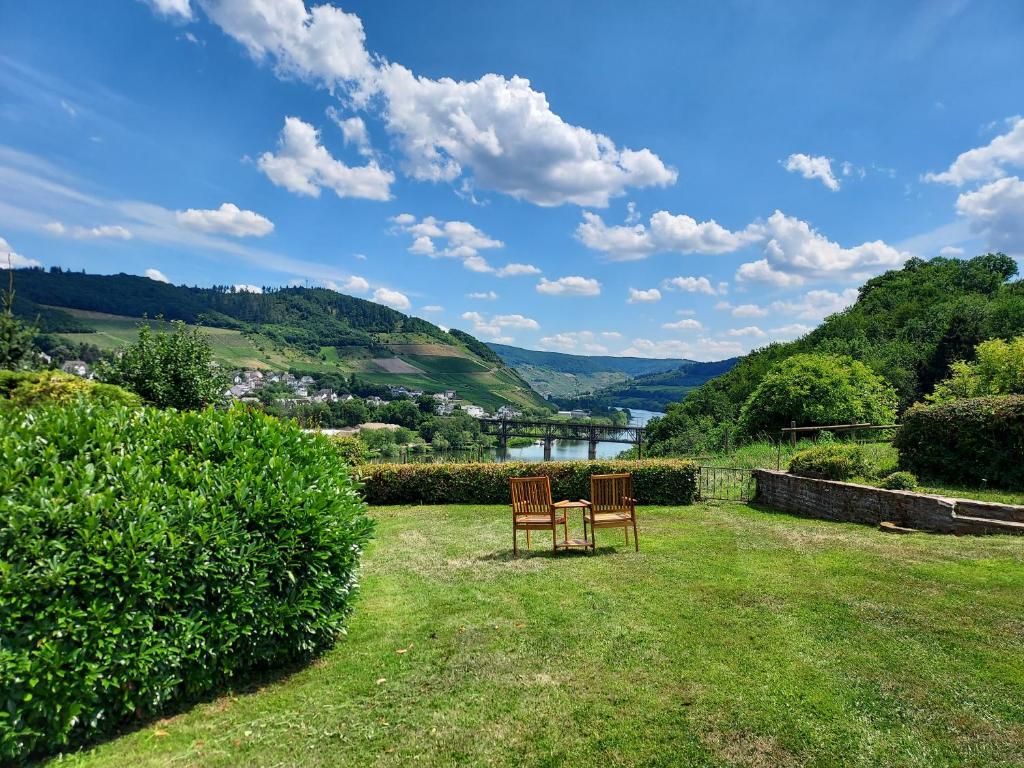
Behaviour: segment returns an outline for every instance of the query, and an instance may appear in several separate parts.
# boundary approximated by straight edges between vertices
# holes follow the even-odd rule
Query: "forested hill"
[[[674,444],[676,450],[685,450],[724,425],[735,421],[742,405],[767,372],[776,362],[799,353],[820,353],[848,355],[865,363],[895,387],[901,410],[931,392],[935,384],[948,375],[951,362],[972,359],[975,345],[990,338],[1009,338],[1024,333],[1024,282],[1009,282],[1017,273],[1017,262],[1002,254],[988,254],[968,260],[937,258],[927,261],[911,258],[902,269],[889,271],[868,281],[860,289],[857,301],[849,308],[826,319],[818,328],[794,342],[773,344],[742,357],[731,370],[691,392],[682,403],[671,406],[667,417],[654,426],[650,436],[655,443]]]
[[[373,302],[321,288],[265,288],[262,293],[235,291],[229,285],[208,288],[177,286],[128,274],[96,275],[52,269],[17,269],[15,273],[15,311],[22,317],[39,319],[42,332],[76,344],[87,343],[105,349],[116,348],[134,336],[134,324],[142,317],[180,320],[209,328],[220,362],[236,367],[256,367],[353,374],[372,383],[437,391],[451,388],[467,400],[491,408],[507,403],[529,408],[548,408],[545,402],[483,343],[462,331],[447,332],[433,324]]]

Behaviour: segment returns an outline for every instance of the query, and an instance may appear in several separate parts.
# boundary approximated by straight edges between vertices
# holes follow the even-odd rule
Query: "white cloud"
[[[699,330],[703,328],[703,325],[695,319],[691,318],[685,318],[680,320],[663,324],[661,328],[672,330]]]
[[[812,156],[801,153],[796,153],[790,155],[784,163],[784,167],[786,171],[799,173],[806,179],[819,179],[828,188],[833,191],[838,191],[840,187],[839,182],[833,174],[830,158],[823,156]],[[843,163],[843,175],[849,175],[852,166],[848,163]]]
[[[953,258],[954,257],[962,256],[965,252],[965,248],[954,246],[944,246],[939,251],[940,256]]]
[[[13,268],[37,267],[42,266],[40,262],[34,259],[28,258],[16,252],[6,239],[0,236],[0,269]]]
[[[176,213],[178,221],[182,226],[203,232],[225,234],[238,237],[249,236],[261,237],[273,231],[274,225],[269,219],[250,210],[243,210],[233,203],[223,203],[219,208],[210,210],[190,209]]]
[[[363,119],[358,116],[343,117],[335,107],[328,107],[327,112],[328,116],[338,125],[342,132],[345,145],[353,145],[361,155],[368,157],[374,157],[375,153],[371,145],[368,129]]]
[[[729,337],[745,337],[749,336],[754,337],[765,337],[767,334],[759,327],[754,325],[739,328],[731,329],[726,332]]]
[[[503,343],[509,343],[513,340],[505,333],[507,329],[532,330],[539,330],[540,326],[537,321],[519,314],[497,315],[489,317],[482,313],[474,311],[466,311],[460,317],[472,323],[474,335],[481,336],[493,341],[499,341]]]
[[[471,292],[466,294],[466,297],[472,299],[493,301],[498,299],[499,295],[493,291],[482,291],[480,292]]]
[[[364,277],[353,275],[340,282],[329,279],[324,281],[324,287],[336,291],[350,294],[354,293],[359,294],[364,294],[368,292],[370,288],[370,284]]]
[[[385,305],[397,310],[406,310],[411,307],[411,303],[407,296],[401,292],[381,287],[375,290],[373,296],[373,300],[378,303]]]
[[[575,332],[565,332],[541,338],[539,344],[541,349],[575,354],[603,355],[608,353],[608,348],[597,341],[598,335],[591,331],[579,331]],[[620,334],[604,332],[599,335],[604,338],[618,338]]]
[[[565,276],[552,281],[542,277],[536,287],[537,292],[547,295],[583,296],[596,296],[601,294],[601,285],[596,279],[579,276]]]
[[[777,339],[789,339],[801,336],[812,330],[812,327],[804,324],[797,323],[794,323],[770,329],[770,334]]]
[[[364,166],[352,167],[334,158],[320,142],[319,132],[311,125],[296,117],[287,117],[279,139],[276,154],[268,151],[261,155],[257,163],[260,170],[276,185],[298,194],[319,197],[322,188],[332,189],[341,198],[349,197],[376,200],[390,200],[390,186],[394,181],[394,174],[379,167],[374,160]]]
[[[638,303],[650,303],[659,301],[662,297],[660,291],[656,288],[641,290],[630,288],[627,303],[631,304]]]
[[[748,282],[762,282],[781,287],[799,285],[808,277],[820,278],[843,274],[858,275],[900,266],[910,255],[879,240],[869,242],[850,248],[844,248],[814,230],[807,222],[788,216],[777,210],[766,221],[750,226],[759,231],[765,242],[763,259],[741,265],[736,274],[738,280]]]
[[[453,181],[464,175],[474,187],[493,190],[540,205],[574,204],[601,206],[627,189],[674,184],[677,174],[648,149],[618,148],[610,138],[564,121],[551,108],[544,94],[533,89],[528,79],[487,74],[474,81],[422,78],[403,66],[367,52],[361,19],[327,4],[306,8],[302,0],[206,0],[203,6],[212,20],[243,45],[256,60],[271,59],[279,75],[323,84],[359,108],[379,108],[384,125],[404,155],[403,168],[416,179]]]
[[[685,214],[674,215],[663,210],[652,215],[647,225],[638,223],[631,225],[606,225],[602,218],[596,214],[586,211],[582,213],[583,220],[578,226],[575,233],[576,238],[589,248],[606,253],[612,258],[618,260],[642,259],[655,253],[666,252],[713,254],[730,253],[758,239],[757,234],[745,231],[733,232],[723,227],[713,220],[699,222]]]
[[[110,238],[126,240],[132,239],[133,233],[128,229],[119,225],[104,225],[91,227],[75,226],[67,226],[57,220],[45,224],[45,229],[53,235],[71,237],[77,239],[93,239]]]
[[[644,338],[635,338],[629,347],[622,351],[622,355],[657,359],[670,358],[682,358],[706,361],[723,359],[739,355],[744,352],[744,346],[738,342],[719,340],[701,337],[694,342],[675,340],[654,341]]]
[[[186,21],[193,19],[193,11],[190,4],[190,0],[147,0],[148,4],[159,14],[168,17]]]
[[[528,275],[540,274],[541,270],[534,265],[521,263],[512,262],[498,269],[495,274],[499,277],[506,277]]]
[[[714,296],[727,292],[727,283],[720,282],[717,287],[711,284],[710,280],[706,277],[682,276],[675,277],[666,279],[662,284],[666,290],[677,290],[689,293],[701,293]]]
[[[769,314],[768,310],[755,304],[748,303],[737,306],[731,308],[731,313],[733,317],[742,318],[763,317]]]
[[[782,314],[802,319],[819,321],[830,315],[841,311],[852,305],[858,299],[858,290],[854,288],[849,288],[839,292],[827,290],[813,290],[809,291],[797,301],[783,300],[772,302],[771,307],[771,312],[777,315]]]
[[[408,252],[435,258],[454,258],[462,260],[464,267],[477,273],[495,273],[501,276],[520,274],[529,274],[529,270],[538,270],[530,265],[510,264],[497,271],[484,257],[479,255],[479,251],[504,247],[504,243],[487,235],[469,222],[461,221],[441,221],[430,215],[418,221],[412,214],[404,213],[391,218],[396,231],[409,234],[413,239]],[[442,241],[442,246],[438,247],[434,240]]]
[[[439,305],[428,305],[421,307],[421,311],[427,313],[439,313],[444,311],[444,307]]]
[[[1015,256],[1024,255],[1024,183],[1016,175],[996,180],[974,191],[961,194],[956,201],[956,211],[969,221],[972,230],[985,238],[988,248],[1000,250]]]
[[[235,284],[232,289],[237,293],[245,293],[262,294],[264,290],[260,287],[252,284]]]
[[[144,276],[155,281],[165,283],[170,283],[170,280],[160,270],[153,268],[149,268],[144,271]]]
[[[923,180],[931,182],[946,183],[961,186],[967,182],[996,179],[1005,176],[1007,166],[1024,166],[1024,117],[1017,116],[1012,120],[1010,129],[1005,133],[995,138],[985,146],[972,149],[960,154],[945,172],[924,174]]]

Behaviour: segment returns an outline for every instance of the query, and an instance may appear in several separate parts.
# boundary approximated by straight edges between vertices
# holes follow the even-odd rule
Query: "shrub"
[[[955,400],[937,405],[915,405],[904,414],[902,426],[896,437],[895,443],[900,455],[900,466],[923,477],[976,486],[983,481],[1002,487],[1024,487],[1024,395]]]
[[[916,476],[912,473],[905,471],[896,471],[883,478],[879,484],[881,488],[892,490],[912,490],[918,486],[918,481]]]
[[[863,450],[858,445],[837,443],[832,443],[813,447],[797,453],[791,459],[789,469],[790,474],[813,478],[831,480],[848,480],[856,476],[865,474],[868,469]]]
[[[860,423],[882,424],[891,423],[895,416],[896,397],[894,389],[883,379],[862,363],[847,356],[812,354],[800,354],[784,359],[771,368],[744,404],[739,417],[739,428],[744,435],[751,436],[767,432],[774,432],[794,421],[801,426]]]
[[[5,400],[18,407],[25,407],[50,403],[68,404],[80,398],[99,405],[116,405],[137,406],[142,402],[138,396],[117,386],[95,382],[71,375],[53,371],[30,373],[0,371],[0,400]]]
[[[214,690],[243,673],[306,658],[334,642],[350,609],[359,555],[372,527],[344,461],[326,439],[305,435],[294,425],[243,409],[190,412],[98,407],[79,401],[69,406],[0,411],[0,703],[0,765],[75,744]]]
[[[657,505],[691,504],[697,496],[698,466],[691,462],[676,460],[644,460],[640,461],[556,462],[531,463],[517,462],[494,463],[402,464],[367,465],[363,469],[364,493],[371,504],[425,503],[429,504],[454,503],[505,504],[509,503],[509,477],[549,475],[555,500],[589,498],[589,475],[627,471],[632,473],[634,490],[640,504]]]
[[[330,438],[335,447],[343,458],[350,464],[362,464],[367,460],[369,453],[367,446],[358,436],[352,435]]]

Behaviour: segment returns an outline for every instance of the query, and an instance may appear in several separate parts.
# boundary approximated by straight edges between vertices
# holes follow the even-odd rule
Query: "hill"
[[[461,331],[447,332],[428,322],[375,303],[322,288],[267,288],[263,293],[237,292],[226,286],[207,288],[177,286],[132,275],[96,275],[52,269],[18,269],[15,281],[17,315],[39,319],[41,330],[70,342],[94,344],[102,349],[115,349],[135,338],[137,325],[142,317],[160,317],[200,325],[211,337],[218,362],[231,368],[251,367],[319,374],[334,373],[352,374],[369,383],[421,389],[432,392],[454,389],[459,397],[490,409],[506,404],[532,409],[549,407],[520,376],[480,341]]]
[[[597,391],[627,382],[639,376],[670,371],[683,367],[700,364],[684,359],[653,359],[632,357],[590,356],[525,349],[506,345],[490,343],[489,347],[496,352],[505,363],[513,368],[539,393],[562,399]]]
[[[936,383],[948,375],[951,362],[971,359],[976,345],[990,338],[1010,338],[1024,332],[1024,282],[1008,282],[1019,271],[1015,260],[1002,254],[987,254],[968,260],[937,258],[927,261],[911,258],[902,269],[892,270],[870,280],[859,289],[858,299],[851,307],[826,319],[819,327],[794,342],[772,344],[740,358],[729,371],[695,389],[682,402],[669,406],[666,417],[652,425],[648,435],[653,453],[676,453],[698,451],[721,444],[721,433],[736,421],[740,408],[770,368],[779,361],[799,353],[821,353],[847,355],[861,361],[892,384],[898,394],[900,411],[930,392]]]

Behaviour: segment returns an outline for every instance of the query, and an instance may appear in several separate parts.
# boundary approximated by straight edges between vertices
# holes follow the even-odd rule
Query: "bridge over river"
[[[551,461],[552,445],[555,440],[564,440],[585,441],[589,443],[588,457],[591,461],[596,458],[597,444],[601,442],[614,442],[634,445],[637,449],[637,456],[642,457],[645,427],[635,425],[623,426],[549,420],[500,419],[479,419],[482,432],[497,438],[499,454],[504,455],[509,437],[523,437],[544,440],[544,461]]]

